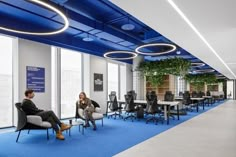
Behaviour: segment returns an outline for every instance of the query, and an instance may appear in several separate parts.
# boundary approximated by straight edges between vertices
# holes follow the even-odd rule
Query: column
[[[144,91],[145,86],[144,77],[141,73],[142,72],[137,71],[137,69],[140,63],[141,62],[145,59],[144,58],[143,56],[139,56],[134,59],[133,60],[133,91],[134,89],[137,94],[137,99],[139,100],[143,100],[144,98],[145,93],[144,95],[144,93],[145,89]]]

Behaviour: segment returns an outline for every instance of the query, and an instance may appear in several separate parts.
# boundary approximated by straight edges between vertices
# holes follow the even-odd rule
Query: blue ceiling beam
[[[74,12],[74,11],[69,10],[69,9],[65,4],[64,8],[65,7],[68,9],[64,12],[66,12],[68,18],[79,23],[86,25],[93,28],[93,29],[97,29],[110,34],[112,35],[128,41],[139,45],[143,44],[143,42],[138,39],[138,38],[131,35],[126,32],[124,32],[113,27],[109,25],[105,25],[104,23],[90,19],[89,18],[82,15]]]

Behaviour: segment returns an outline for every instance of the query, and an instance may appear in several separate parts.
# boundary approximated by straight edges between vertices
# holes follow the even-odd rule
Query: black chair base
[[[132,120],[137,118],[137,117],[131,114],[131,115],[128,116],[124,118],[124,121],[130,118],[131,118],[132,122],[134,121]]]
[[[107,116],[108,120],[111,116],[111,119],[113,116],[115,120],[118,115],[118,117],[123,119],[123,116],[119,113],[116,112]]]
[[[153,114],[153,116],[149,118],[146,120],[146,124],[148,124],[148,122],[152,121],[157,125],[158,122],[161,121],[163,125],[164,121],[165,120],[161,117],[155,117]]]

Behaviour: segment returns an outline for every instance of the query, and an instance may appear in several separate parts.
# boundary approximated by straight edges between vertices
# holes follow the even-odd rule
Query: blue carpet
[[[16,132],[0,134],[0,157],[67,157],[75,157],[79,156],[84,157],[110,157],[137,144],[154,136],[175,126],[200,114],[207,111],[212,108],[222,104],[222,102],[219,103],[215,103],[212,107],[205,107],[205,110],[203,111],[201,106],[198,114],[196,111],[190,112],[186,115],[180,117],[180,121],[171,119],[169,125],[159,123],[156,125],[151,122],[148,124],[145,123],[145,119],[139,121],[135,120],[132,123],[130,120],[124,121],[120,119],[104,119],[104,126],[102,127],[100,121],[97,121],[97,126],[98,130],[94,131],[90,128],[85,129],[85,133],[83,136],[78,130],[78,126],[74,126],[71,132],[71,136],[65,133],[66,140],[62,141],[56,140],[50,129],[50,138],[47,142],[46,135],[46,131],[39,130],[35,131],[33,129],[28,135],[26,130],[22,132],[18,143],[15,142],[17,134]]]

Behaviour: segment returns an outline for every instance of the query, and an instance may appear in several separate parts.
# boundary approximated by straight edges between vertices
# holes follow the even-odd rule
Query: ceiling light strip
[[[64,26],[60,29],[55,31],[49,32],[31,32],[16,30],[3,27],[0,27],[1,30],[17,33],[29,35],[51,35],[60,33],[66,30],[69,26],[69,22],[67,18],[61,11],[54,7],[40,0],[28,0],[28,1],[33,3],[38,4],[47,8],[55,12],[60,15],[64,22]]]
[[[231,73],[236,79],[236,75],[233,72],[224,61],[218,54],[214,49],[207,41],[203,36],[196,28],[191,22],[179,8],[173,1],[174,0],[167,0],[169,3],[178,13],[185,21],[194,31],[200,38],[208,47],[217,57],[225,66]]]

